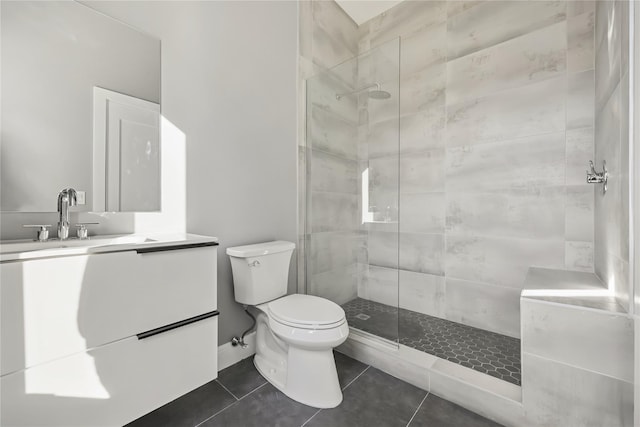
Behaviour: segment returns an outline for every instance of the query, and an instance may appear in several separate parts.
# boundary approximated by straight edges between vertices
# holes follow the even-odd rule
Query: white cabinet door
[[[138,254],[134,251],[0,263],[0,334],[1,342],[0,351],[2,375],[79,352],[217,309],[216,246]]]
[[[141,340],[134,337],[122,340],[85,352],[79,353],[0,378],[1,407],[0,425],[5,426],[83,426],[121,426],[216,378],[217,374],[217,317],[216,316]]]
[[[94,90],[94,206],[93,211],[160,211],[160,134],[159,130],[160,116],[160,108],[157,104],[97,87]]]

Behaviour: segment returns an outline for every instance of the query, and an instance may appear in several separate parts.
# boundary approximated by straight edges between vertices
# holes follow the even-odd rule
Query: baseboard
[[[246,347],[234,346],[229,342],[218,347],[218,372],[238,362],[255,354],[255,346],[256,332],[253,332],[246,335],[245,338]]]

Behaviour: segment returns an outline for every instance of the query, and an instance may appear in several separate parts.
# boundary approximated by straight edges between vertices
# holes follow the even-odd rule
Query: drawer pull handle
[[[203,243],[177,244],[179,245],[148,247],[143,247],[135,249],[138,254],[142,254],[147,253],[168,251],[186,249],[214,246],[218,246],[220,244],[216,242],[204,242]]]
[[[207,313],[196,316],[180,321],[163,326],[144,332],[137,334],[136,335],[139,340],[145,339],[162,333],[194,323],[203,320],[219,315],[219,311],[215,310]]]

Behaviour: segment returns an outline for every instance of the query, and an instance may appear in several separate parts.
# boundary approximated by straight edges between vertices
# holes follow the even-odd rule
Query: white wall
[[[296,94],[297,8],[296,2],[84,2],[93,8],[160,38],[162,42],[162,85],[163,145],[172,144],[176,151],[170,155],[163,151],[163,213],[154,215],[109,214],[100,217],[102,231],[173,230],[182,228],[189,232],[217,236],[221,244],[218,253],[218,298],[221,315],[219,340],[221,344],[248,327],[250,322],[233,299],[231,269],[225,250],[228,246],[278,239],[296,241]],[[186,187],[181,185],[183,161],[180,157],[182,143],[186,157]],[[295,258],[293,258],[289,289],[295,290]],[[173,178],[167,177],[170,167],[176,172]],[[20,221],[14,217],[12,226],[17,227]],[[4,237],[11,234],[3,225]]]

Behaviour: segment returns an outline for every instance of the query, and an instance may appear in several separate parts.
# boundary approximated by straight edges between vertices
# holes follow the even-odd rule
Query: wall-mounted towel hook
[[[588,170],[586,171],[587,177],[587,183],[598,184],[603,183],[603,194],[605,194],[607,190],[608,174],[606,166],[606,161],[603,160],[603,171],[598,173],[595,169],[593,161],[589,161],[590,171]]]

